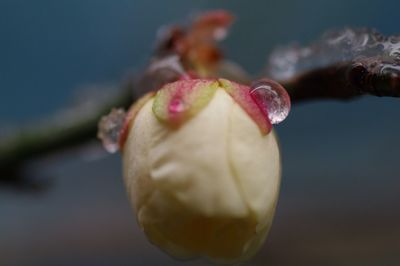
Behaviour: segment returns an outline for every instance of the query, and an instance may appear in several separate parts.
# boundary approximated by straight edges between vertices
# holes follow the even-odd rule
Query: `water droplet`
[[[126,112],[122,109],[115,109],[114,107],[108,115],[102,117],[99,123],[98,128],[98,137],[102,142],[104,147],[108,152],[113,153],[117,152],[119,149],[119,144],[118,144],[121,131],[125,121],[126,116]]]
[[[169,112],[172,113],[178,113],[183,111],[184,109],[184,104],[181,98],[176,98],[172,99],[168,107]]]
[[[277,124],[281,122],[288,116],[290,109],[290,98],[288,94],[284,88],[278,83],[274,81],[267,79],[262,79],[252,84],[250,93],[252,97],[259,107],[263,109],[268,115],[269,120],[273,124]]]
[[[222,27],[219,27],[215,29],[213,33],[213,36],[215,40],[220,41],[224,40],[226,38],[227,34],[228,33],[226,28]]]
[[[359,64],[354,64],[348,73],[348,77],[352,84],[354,84],[356,87],[361,88],[365,85],[365,79],[368,73],[368,70],[366,66],[362,64],[358,63]]]

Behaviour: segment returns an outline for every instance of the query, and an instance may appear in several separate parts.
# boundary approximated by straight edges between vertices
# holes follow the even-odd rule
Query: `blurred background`
[[[260,72],[273,46],[294,41],[306,44],[328,29],[355,26],[373,27],[385,34],[400,33],[397,19],[400,1],[364,1],[360,0],[310,1],[277,0],[261,1],[203,1],[87,0],[53,1],[49,0],[0,0],[0,125],[20,125],[48,115],[69,104],[82,86],[94,84],[117,84],[126,73],[140,70],[149,58],[157,29],[162,25],[174,22],[181,22],[191,15],[206,9],[222,8],[235,12],[237,19],[228,38],[223,44],[226,56],[240,63],[251,73]],[[365,97],[351,102],[322,101],[296,105],[286,121],[277,127],[283,154],[283,175],[280,198],[273,227],[263,249],[247,265],[400,265],[400,166],[399,162],[400,104],[399,99],[389,98]],[[39,161],[31,168],[32,175],[47,179],[50,184],[47,190],[39,193],[26,193],[0,187],[0,266],[65,265],[204,265],[204,261],[184,262],[175,261],[150,244],[138,227],[124,190],[118,156],[98,156],[98,145],[90,145],[85,150],[65,153]]]

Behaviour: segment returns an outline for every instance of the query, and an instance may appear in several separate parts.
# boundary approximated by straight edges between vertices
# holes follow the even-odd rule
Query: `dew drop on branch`
[[[340,62],[368,62],[366,68],[375,70],[379,73],[380,70],[389,68],[397,70],[400,63],[400,36],[385,36],[374,30],[362,28],[358,29],[347,28],[337,31],[330,31],[326,33],[318,40],[305,47],[302,47],[296,44],[284,47],[278,47],[270,56],[267,69],[267,75],[276,80],[288,80],[308,71],[324,68]]]
[[[122,128],[125,122],[126,112],[122,109],[115,109],[114,107],[108,115],[102,117],[99,123],[98,128],[98,138],[101,140],[104,147],[108,152],[113,153],[117,152],[119,149],[119,139]]]
[[[283,87],[278,83],[274,81],[267,79],[263,79],[253,83],[251,87],[250,95],[261,109],[267,114],[271,124],[277,124],[281,122],[288,116],[290,109],[291,104],[289,95]]]

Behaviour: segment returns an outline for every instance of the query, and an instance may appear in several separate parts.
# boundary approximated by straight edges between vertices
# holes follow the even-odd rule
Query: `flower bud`
[[[155,94],[149,95],[137,105],[132,107],[122,138],[123,172],[127,191],[135,208],[138,222],[150,241],[168,253],[179,258],[188,258],[203,256],[215,262],[232,263],[244,260],[253,255],[263,243],[270,228],[278,195],[281,171],[279,147],[267,115],[259,107],[250,96],[249,87],[222,79],[214,80],[195,79],[178,81],[166,85]]]

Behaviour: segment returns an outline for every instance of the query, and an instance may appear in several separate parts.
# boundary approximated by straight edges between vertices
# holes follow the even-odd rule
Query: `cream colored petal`
[[[148,160],[149,146],[151,141],[152,127],[151,118],[150,121],[148,112],[143,112],[144,109],[151,109],[152,103],[151,99],[139,112],[131,126],[128,137],[125,143],[122,155],[123,169],[123,173],[125,184],[128,194],[136,209],[138,211],[141,205],[142,207],[153,190],[154,185],[150,177],[150,170]]]
[[[267,220],[273,218],[270,212],[275,206],[279,191],[281,169],[279,148],[275,134],[272,132],[267,135],[263,136],[257,126],[249,117],[238,104],[235,104],[232,109],[230,117],[229,144],[229,153],[231,164],[244,198],[249,207],[256,216],[260,223],[259,227],[263,227]]]
[[[149,155],[150,173],[152,179],[160,188],[170,192],[185,205],[200,213],[211,216],[219,216],[242,217],[248,215],[248,210],[232,177],[228,162],[227,147],[227,132],[229,124],[229,113],[233,100],[223,90],[218,89],[210,103],[198,114],[192,119],[188,121],[178,129],[170,129],[153,118],[149,118],[152,122],[152,127],[156,133],[152,133]],[[143,112],[149,113],[145,106]]]

